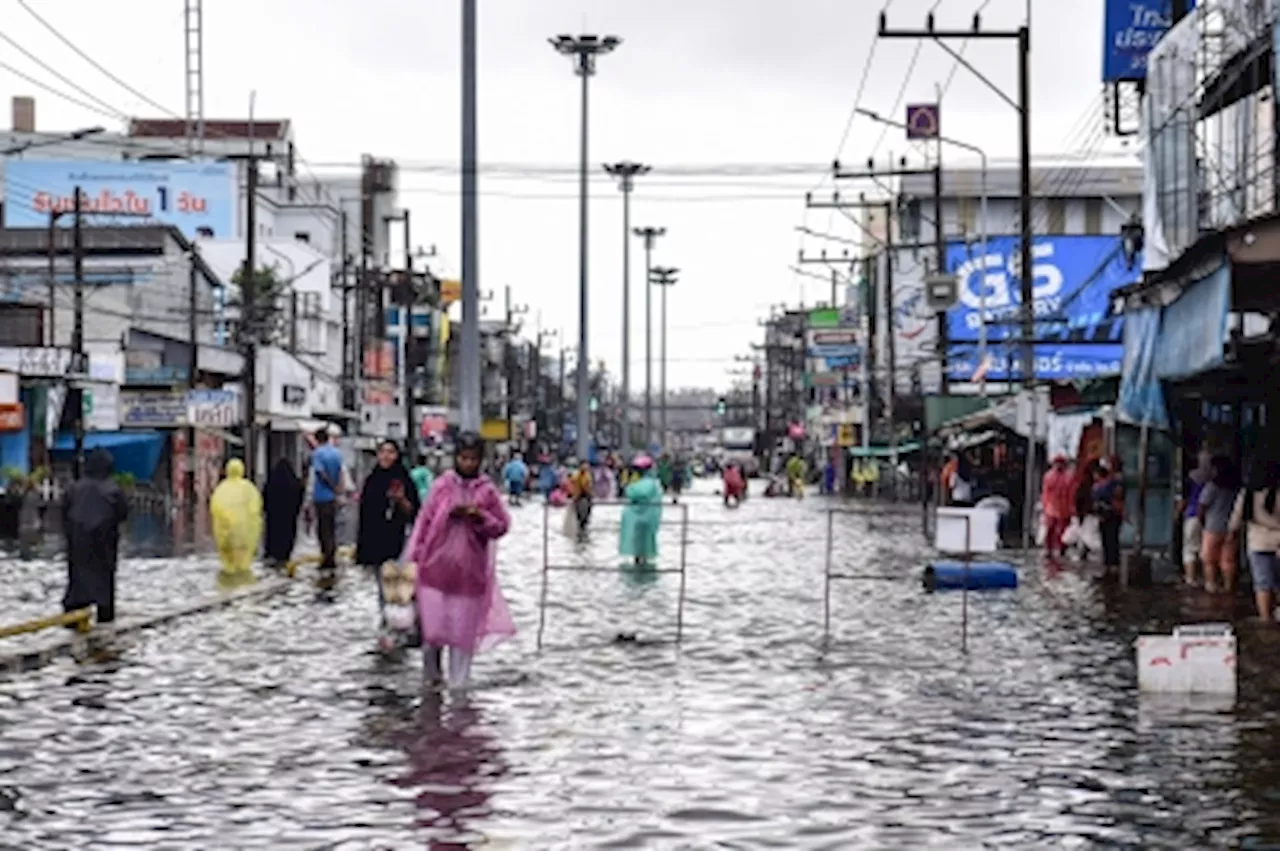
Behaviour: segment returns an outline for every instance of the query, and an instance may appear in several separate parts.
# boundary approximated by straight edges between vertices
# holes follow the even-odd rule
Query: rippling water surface
[[[1207,617],[1192,597],[1102,588],[1070,571],[1051,576],[1029,566],[1018,592],[970,596],[970,655],[960,653],[960,597],[922,594],[916,578],[925,556],[917,510],[854,506],[870,514],[835,517],[837,561],[848,570],[897,578],[836,585],[833,595],[833,642],[821,646],[825,503],[751,500],[736,513],[697,493],[689,502],[683,644],[674,644],[679,576],[642,577],[622,572],[552,574],[543,654],[535,653],[543,543],[541,506],[522,507],[501,553],[501,571],[522,635],[477,663],[477,687],[466,697],[423,694],[416,658],[395,664],[372,654],[376,600],[372,583],[352,573],[334,603],[318,602],[308,588],[131,637],[114,660],[56,666],[0,681],[0,848],[347,849],[420,848],[793,848],[1261,847],[1280,836],[1275,676],[1280,640],[1243,624],[1240,698],[1237,706],[1138,699],[1131,642],[1139,631]],[[617,509],[601,507],[593,544],[578,548],[558,536],[554,511],[548,552],[552,563],[614,565]],[[679,512],[668,512],[662,543],[664,567],[679,564]],[[164,583],[164,570],[148,570],[137,581]]]

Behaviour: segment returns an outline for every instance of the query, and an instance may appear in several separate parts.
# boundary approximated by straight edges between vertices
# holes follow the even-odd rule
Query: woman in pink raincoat
[[[487,476],[479,474],[484,444],[475,433],[463,433],[457,439],[454,469],[439,477],[433,485],[426,504],[419,513],[402,559],[417,565],[416,599],[424,653],[424,673],[433,685],[442,682],[442,648],[449,648],[448,683],[453,688],[466,687],[474,655],[515,634],[516,629],[496,577],[496,541],[507,533],[510,519],[498,489]]]

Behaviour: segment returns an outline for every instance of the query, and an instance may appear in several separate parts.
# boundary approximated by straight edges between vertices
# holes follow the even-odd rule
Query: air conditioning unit
[[[925,293],[927,305],[935,312],[940,312],[948,310],[955,305],[958,299],[958,283],[954,275],[931,275],[925,278]]]

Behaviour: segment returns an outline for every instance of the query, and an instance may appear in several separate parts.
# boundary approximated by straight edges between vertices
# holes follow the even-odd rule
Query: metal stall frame
[[[868,573],[844,573],[834,572],[834,517],[838,514],[870,518],[870,513],[838,507],[827,508],[824,578],[823,645],[830,645],[831,591],[833,581],[879,581],[890,582],[902,580],[902,576]],[[961,617],[961,652],[967,655],[968,601],[970,573],[972,560],[971,543],[971,518],[965,515],[965,549],[961,556],[965,574],[962,588]]]
[[[549,579],[552,572],[600,573],[619,572],[621,566],[554,564],[550,563],[550,517],[552,506],[548,503],[543,503],[542,575],[539,602],[539,617],[536,644],[537,651],[541,652],[546,623],[546,613],[549,594]],[[661,506],[679,509],[681,514],[680,526],[679,567],[652,567],[651,572],[655,574],[678,574],[680,578],[676,614],[676,644],[682,643],[686,591],[687,587],[687,560],[689,517],[689,506],[683,502]],[[607,506],[625,507],[634,503],[620,500],[596,500],[592,507]],[[564,508],[571,510],[571,505]]]

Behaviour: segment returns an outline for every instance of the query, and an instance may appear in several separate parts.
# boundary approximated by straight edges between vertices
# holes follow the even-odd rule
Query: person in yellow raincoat
[[[785,468],[791,495],[797,498],[803,498],[804,494],[807,475],[807,463],[797,454],[793,454],[785,464]]]
[[[210,506],[213,536],[222,565],[218,581],[224,585],[236,586],[253,582],[252,562],[257,552],[263,529],[263,500],[258,488],[245,478],[244,463],[236,458],[226,463],[224,479],[215,489],[210,499]]]

